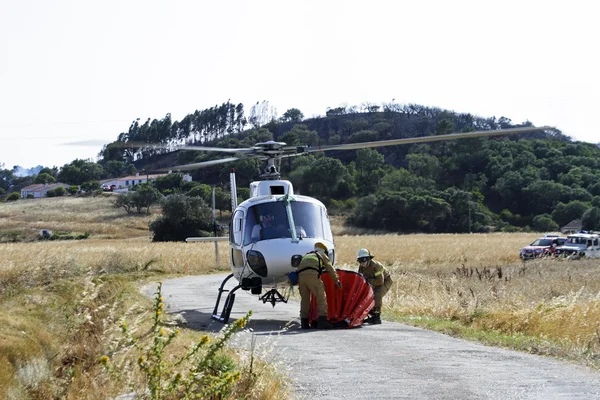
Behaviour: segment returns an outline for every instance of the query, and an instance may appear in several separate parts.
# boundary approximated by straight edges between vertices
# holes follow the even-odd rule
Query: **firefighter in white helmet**
[[[375,304],[373,308],[370,312],[370,317],[364,320],[365,323],[376,324],[381,324],[381,320],[380,316],[381,312],[383,298],[390,288],[393,282],[390,273],[386,270],[382,264],[377,261],[373,260],[374,257],[368,249],[359,249],[357,256],[357,260],[359,263],[359,268],[358,272],[364,276],[368,283],[372,286],[375,300]]]
[[[301,301],[300,313],[302,329],[310,329],[308,320],[310,305],[310,297],[311,293],[316,299],[318,315],[317,329],[328,329],[333,328],[332,324],[328,321],[327,316],[328,307],[325,292],[324,285],[319,276],[326,270],[340,289],[342,285],[336,272],[327,254],[327,248],[325,244],[317,242],[314,247],[314,251],[307,253],[302,259],[298,267],[298,284]]]

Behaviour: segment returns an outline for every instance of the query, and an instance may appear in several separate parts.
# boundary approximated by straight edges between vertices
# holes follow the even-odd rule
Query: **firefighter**
[[[375,301],[375,304],[373,308],[370,312],[370,317],[364,320],[365,323],[376,324],[381,324],[381,320],[380,316],[381,312],[383,298],[390,288],[393,282],[390,273],[386,270],[382,264],[377,261],[373,260],[374,257],[368,249],[359,249],[357,256],[357,260],[359,263],[359,268],[358,272],[364,276],[373,289]]]
[[[327,316],[328,307],[325,292],[324,285],[319,276],[326,270],[340,289],[342,286],[337,273],[333,267],[327,254],[328,249],[324,243],[317,242],[314,247],[314,251],[307,253],[300,262],[298,268],[298,285],[301,298],[300,315],[302,329],[309,329],[310,327],[308,318],[310,306],[310,297],[311,293],[316,299],[318,315],[317,329],[330,329],[334,326],[328,321]]]

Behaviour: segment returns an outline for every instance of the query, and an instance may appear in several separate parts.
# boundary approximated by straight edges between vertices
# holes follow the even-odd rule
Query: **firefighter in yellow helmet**
[[[307,253],[300,262],[298,268],[298,285],[301,298],[300,315],[302,329],[310,329],[308,318],[310,306],[310,297],[311,293],[316,299],[318,315],[317,329],[330,329],[334,326],[328,321],[327,316],[328,307],[325,292],[324,285],[319,276],[326,270],[340,289],[342,285],[336,272],[327,254],[328,249],[324,243],[317,242],[314,247],[314,251]]]
[[[357,256],[357,260],[359,263],[359,268],[358,272],[364,276],[373,289],[375,301],[375,304],[373,308],[370,312],[370,317],[364,320],[365,323],[376,324],[381,324],[381,319],[380,317],[382,305],[382,299],[389,290],[393,282],[390,274],[381,263],[373,260],[374,256],[366,249],[359,249]]]

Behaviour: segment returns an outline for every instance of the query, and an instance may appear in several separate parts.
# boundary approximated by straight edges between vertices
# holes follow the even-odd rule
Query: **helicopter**
[[[190,150],[229,153],[235,156],[220,159],[166,168],[162,170],[177,171],[192,170],[251,157],[267,162],[259,181],[250,182],[250,198],[238,204],[234,169],[230,174],[232,213],[229,230],[229,253],[231,272],[222,282],[219,288],[216,302],[211,318],[227,324],[237,291],[241,289],[259,297],[263,303],[270,303],[274,306],[279,302],[287,303],[287,298],[279,291],[288,286],[288,273],[295,271],[303,255],[313,250],[316,243],[320,242],[326,245],[331,263],[335,265],[336,251],[328,213],[324,204],[316,198],[295,194],[292,183],[281,179],[280,168],[282,159],[310,153],[337,150],[350,150],[481,137],[526,133],[547,130],[552,127],[523,127],[517,128],[470,132],[335,145],[311,146],[289,146],[283,142],[270,141],[259,143],[247,148],[224,148],[187,145],[177,146],[175,150]],[[224,289],[232,277],[239,283],[231,289]],[[219,314],[221,296],[228,291],[222,310]],[[216,241],[221,238],[209,238]]]

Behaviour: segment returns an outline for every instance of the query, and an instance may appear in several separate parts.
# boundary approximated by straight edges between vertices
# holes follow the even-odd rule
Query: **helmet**
[[[327,247],[324,243],[320,242],[316,242],[314,246],[314,250],[318,252],[323,252],[327,253],[328,251]]]
[[[361,258],[365,258],[366,257],[370,259],[371,259],[374,257],[370,252],[368,249],[364,249],[364,248],[359,250],[357,256],[357,260]]]

